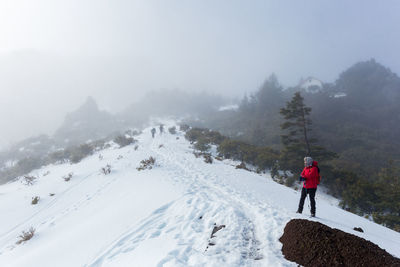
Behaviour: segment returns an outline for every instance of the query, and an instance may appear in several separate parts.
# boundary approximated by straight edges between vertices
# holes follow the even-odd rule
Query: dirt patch
[[[371,242],[351,234],[346,233],[340,230],[331,228],[318,222],[301,219],[293,219],[285,225],[284,233],[280,239],[283,245],[282,252],[286,259],[297,263],[304,266],[400,266],[400,259],[394,257],[387,252]]]

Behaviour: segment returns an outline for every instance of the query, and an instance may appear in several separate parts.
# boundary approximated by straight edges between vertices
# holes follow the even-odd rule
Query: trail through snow
[[[32,186],[25,186],[19,181],[0,186],[0,200],[2,219],[0,223],[0,266],[298,266],[283,257],[279,240],[286,222],[293,218],[306,218],[302,215],[294,214],[299,198],[299,192],[273,182],[268,174],[261,175],[233,167],[239,163],[228,160],[220,161],[214,159],[213,164],[208,164],[193,155],[193,150],[180,132],[174,136],[168,133],[158,134],[153,140],[148,127],[138,138],[138,150],[133,145],[119,149],[114,147],[101,151],[77,164],[64,164],[47,166],[33,172],[40,179]],[[370,240],[398,257],[400,256],[400,234],[340,209],[333,204],[329,197],[317,192],[317,221]],[[15,244],[20,233],[32,226],[36,228],[36,235],[30,240],[20,245]],[[156,159],[156,166],[150,170],[137,171],[140,161],[151,156]],[[107,164],[113,167],[110,175],[101,174],[99,170]],[[37,205],[30,205],[31,197],[38,195],[41,199]],[[74,173],[71,181],[67,182],[60,178],[70,172]],[[362,227],[366,233],[353,232],[352,227]],[[218,231],[211,237],[214,226],[226,226]],[[172,126],[174,122],[167,122],[165,128]]]

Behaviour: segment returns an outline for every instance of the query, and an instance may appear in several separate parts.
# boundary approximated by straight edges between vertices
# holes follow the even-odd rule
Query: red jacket
[[[313,188],[317,188],[317,186],[320,182],[320,176],[319,171],[317,165],[319,164],[315,161],[314,161],[312,166],[306,167],[303,170],[301,174],[302,177],[306,179],[305,180],[303,186],[304,188],[309,189]]]

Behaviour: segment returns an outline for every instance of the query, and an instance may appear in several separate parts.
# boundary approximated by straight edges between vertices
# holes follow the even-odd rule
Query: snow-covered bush
[[[32,197],[32,199],[31,204],[34,205],[35,205],[39,202],[40,198],[39,196],[34,196],[36,197]]]
[[[105,175],[110,174],[111,172],[111,165],[107,164],[106,166],[101,168],[101,172]]]
[[[20,235],[19,236],[20,239],[15,243],[17,244],[22,244],[20,243],[25,242],[29,240],[33,237],[35,233],[35,229],[32,227],[27,231],[22,231],[22,234]]]
[[[63,176],[63,179],[66,181],[70,181],[71,177],[72,179],[73,173],[74,172],[71,172],[67,174],[68,175]]]
[[[131,144],[135,142],[136,140],[134,138],[125,136],[126,135],[121,135],[117,136],[114,140],[114,142],[118,144],[120,147],[121,148]]]
[[[156,158],[151,157],[148,159],[143,160],[139,163],[142,164],[136,169],[139,171],[147,169],[152,169],[154,165],[156,160],[154,159]]]
[[[28,175],[25,175],[22,182],[26,185],[30,186],[33,185],[36,181],[37,177]]]

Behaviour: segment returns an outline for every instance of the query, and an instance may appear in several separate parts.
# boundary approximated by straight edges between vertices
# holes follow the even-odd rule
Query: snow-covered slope
[[[304,215],[295,215],[300,193],[272,181],[269,175],[262,175],[234,168],[235,162],[214,160],[214,164],[208,164],[193,155],[190,145],[179,131],[177,135],[165,133],[152,139],[149,127],[138,138],[138,150],[132,145],[119,149],[114,147],[101,151],[77,164],[67,164],[48,166],[33,172],[39,178],[33,186],[27,186],[19,181],[0,186],[0,266],[298,266],[284,259],[281,253],[281,244],[278,240],[286,223],[293,218],[307,218],[307,210]],[[370,240],[396,256],[400,257],[400,234],[338,208],[324,195],[317,191],[317,221]],[[154,169],[140,171],[136,169],[142,160],[152,156],[157,160]],[[34,238],[17,246],[18,236],[31,227],[36,229]],[[99,170],[107,164],[111,165],[112,172],[105,176]],[[213,227],[223,225],[221,229],[210,239]],[[37,205],[30,205],[33,196],[41,196]],[[71,172],[75,173],[67,183],[62,177]],[[354,232],[353,227],[361,227],[365,233]],[[168,122],[166,128],[172,125]]]

